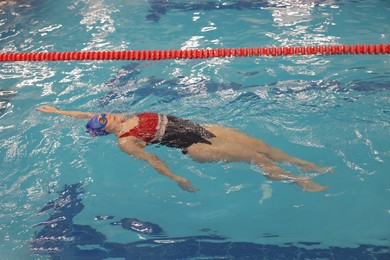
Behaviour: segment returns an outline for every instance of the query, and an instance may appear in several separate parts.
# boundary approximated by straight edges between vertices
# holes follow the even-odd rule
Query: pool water
[[[0,236],[0,259],[92,259],[115,258],[138,259],[387,259],[389,255],[390,224],[389,185],[390,59],[389,55],[339,55],[335,56],[305,56],[226,58],[191,60],[142,61],[22,62],[0,64],[0,182]],[[166,49],[349,44],[388,44],[390,2],[383,0],[353,1],[160,1],[81,0],[77,1],[29,1],[0,2],[0,52]],[[243,163],[196,163],[176,149],[152,146],[146,148],[164,160],[174,173],[188,179],[201,190],[195,193],[184,192],[173,182],[155,172],[151,167],[120,152],[113,136],[94,138],[85,133],[85,121],[39,113],[33,109],[42,105],[52,105],[64,110],[123,112],[153,111],[168,113],[204,124],[216,124],[236,128],[292,155],[334,169],[334,174],[306,174],[329,189],[319,193],[304,192],[294,184],[267,180],[259,168]],[[136,232],[124,224],[127,219],[135,219],[154,230],[151,234]],[[284,168],[296,174],[304,174],[294,165],[280,164]]]

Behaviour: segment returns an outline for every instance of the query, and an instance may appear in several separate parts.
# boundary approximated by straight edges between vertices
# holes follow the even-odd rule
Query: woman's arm
[[[132,142],[128,140],[125,144],[119,144],[119,146],[123,152],[124,152],[139,159],[143,160],[147,162],[155,169],[161,174],[166,176],[177,182],[180,188],[186,191],[190,192],[194,192],[198,190],[197,188],[193,187],[189,181],[183,177],[177,176],[173,174],[163,161],[155,155],[151,153],[145,151],[141,145],[137,143],[137,141]]]
[[[90,118],[94,116],[95,114],[96,113],[86,112],[74,111],[70,111],[58,110],[57,108],[50,106],[44,106],[36,108],[37,111],[41,111],[42,112],[56,114],[68,116],[78,118]]]

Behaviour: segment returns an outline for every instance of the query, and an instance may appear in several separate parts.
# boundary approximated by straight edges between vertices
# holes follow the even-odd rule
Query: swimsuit
[[[164,125],[164,120],[163,116],[156,113],[146,112],[137,115],[138,117],[138,125],[134,127],[127,132],[121,135],[119,138],[125,138],[123,137],[133,136],[144,141],[148,143],[155,140],[156,139],[158,139],[157,130],[160,128],[162,128],[161,125]]]
[[[133,136],[146,142],[147,143],[159,144],[167,146],[181,149],[183,153],[187,153],[187,148],[193,144],[200,143],[210,144],[212,143],[206,139],[216,137],[215,135],[208,131],[200,125],[185,119],[182,119],[174,116],[154,113],[150,112],[145,112],[137,115],[138,117],[138,125],[121,135],[119,138],[125,138],[123,137]]]

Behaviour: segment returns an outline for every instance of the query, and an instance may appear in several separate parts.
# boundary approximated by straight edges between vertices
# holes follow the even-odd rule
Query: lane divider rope
[[[302,55],[346,55],[373,54],[377,55],[382,54],[390,54],[390,43],[388,44],[372,44],[342,45],[318,46],[263,47],[245,48],[218,48],[178,50],[136,50],[114,51],[98,51],[76,52],[42,52],[20,53],[0,53],[0,62],[33,61],[53,61],[106,60],[154,60],[177,59],[204,59],[218,57],[241,57],[264,56],[279,56]]]

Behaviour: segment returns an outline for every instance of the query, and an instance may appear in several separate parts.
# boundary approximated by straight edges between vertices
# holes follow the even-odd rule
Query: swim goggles
[[[109,133],[102,129],[107,125],[108,120],[106,117],[107,115],[103,113],[104,114],[98,115],[96,115],[90,119],[86,126],[87,130],[88,133],[94,136],[99,136],[106,135]]]

